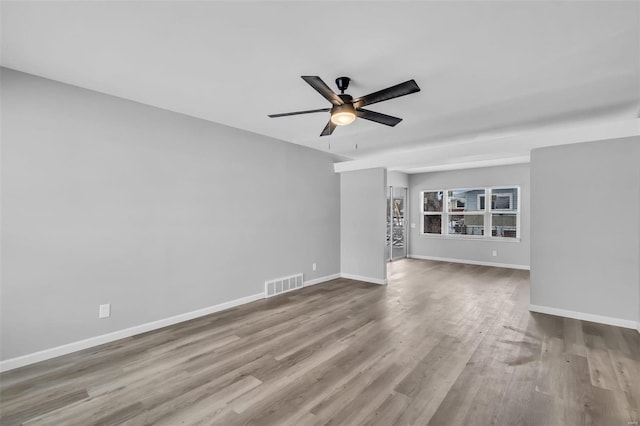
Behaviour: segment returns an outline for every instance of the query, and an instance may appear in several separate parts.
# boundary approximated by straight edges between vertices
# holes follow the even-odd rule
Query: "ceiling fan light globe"
[[[353,122],[356,118],[355,109],[351,103],[345,103],[341,105],[334,106],[331,111],[331,122],[338,126],[342,126],[347,125]]]
[[[354,121],[356,117],[354,113],[349,111],[344,111],[340,112],[337,112],[333,114],[332,113],[331,120],[335,125],[342,126],[350,124]]]

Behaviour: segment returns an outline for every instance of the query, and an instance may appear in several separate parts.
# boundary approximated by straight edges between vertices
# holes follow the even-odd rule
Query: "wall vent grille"
[[[266,281],[265,282],[265,297],[268,298],[280,294],[294,290],[299,289],[303,287],[303,273],[298,274]]]

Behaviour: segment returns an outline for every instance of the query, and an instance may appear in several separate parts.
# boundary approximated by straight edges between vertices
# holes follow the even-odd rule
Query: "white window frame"
[[[490,235],[493,226],[492,221],[493,218],[492,213],[505,214],[516,214],[516,237],[514,238],[508,237],[490,236],[491,240],[510,241],[519,242],[521,237],[520,233],[521,231],[521,207],[520,209],[521,201],[521,188],[517,185],[510,186],[500,186],[488,188],[489,189],[488,196],[491,197],[493,190],[516,189],[517,199],[517,205],[515,206],[515,210],[499,209],[492,209],[490,202],[487,210],[488,216],[488,229]],[[513,206],[513,194],[508,194],[510,198],[510,206]],[[486,199],[485,201],[485,207],[487,207]]]
[[[447,205],[445,203],[447,199],[446,196],[446,190],[441,190],[425,190],[420,192],[421,218],[420,231],[421,235],[431,236],[438,237],[445,235],[446,228],[445,217],[445,213],[447,209]],[[438,212],[424,210],[424,194],[428,192],[443,192],[442,205],[442,210]],[[441,216],[441,227],[440,234],[426,233],[424,227],[424,216],[428,215],[434,216],[438,215]]]
[[[450,238],[482,239],[486,236],[486,221],[487,219],[485,210],[461,211],[463,212],[449,211],[449,192],[460,191],[484,191],[486,196],[487,191],[485,187],[471,187],[469,188],[454,188],[445,190],[446,210],[446,216],[442,218],[445,221],[444,226],[444,235]],[[483,235],[465,234],[449,234],[449,216],[453,215],[458,216],[460,215],[464,216],[468,215],[483,216]],[[456,197],[452,198],[456,200]]]
[[[514,242],[520,242],[521,234],[521,188],[517,185],[506,185],[504,186],[478,187],[470,188],[430,189],[419,191],[421,215],[420,235],[424,237],[433,238],[460,239]],[[462,190],[484,190],[485,204],[485,208],[481,210],[462,212],[449,212],[449,191],[460,191]],[[448,231],[449,215],[479,215],[484,215],[484,235],[471,235],[449,234]],[[496,214],[516,214],[516,238],[491,236],[493,226],[492,221],[494,212]],[[517,196],[517,203],[515,210],[503,209],[491,209],[491,203],[486,202],[487,199],[491,200],[494,190],[500,190],[515,189]],[[428,212],[424,210],[424,194],[430,192],[443,192],[443,208],[441,212]],[[425,233],[424,224],[424,215],[441,215],[441,234]],[[510,202],[510,206],[513,206],[513,194],[505,194],[501,196],[509,196]],[[484,194],[477,194],[478,198],[477,206],[480,207],[480,197]]]

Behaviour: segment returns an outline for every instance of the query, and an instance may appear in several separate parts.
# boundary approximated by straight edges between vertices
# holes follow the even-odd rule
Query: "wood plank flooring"
[[[146,425],[210,424],[295,425],[635,425],[640,419],[640,335],[637,331],[528,312],[529,274],[525,271],[418,260],[400,260],[389,265],[389,286],[382,286],[340,279],[261,301],[1,374],[0,379],[0,424],[5,425]]]

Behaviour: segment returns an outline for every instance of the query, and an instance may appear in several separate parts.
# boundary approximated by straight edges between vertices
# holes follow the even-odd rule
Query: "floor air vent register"
[[[302,288],[303,286],[303,273],[298,274],[266,281],[265,282],[265,297],[268,298],[280,294]]]

